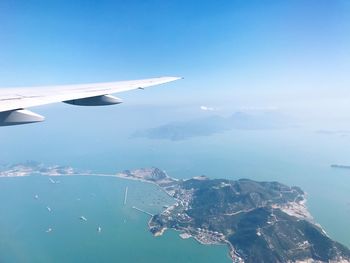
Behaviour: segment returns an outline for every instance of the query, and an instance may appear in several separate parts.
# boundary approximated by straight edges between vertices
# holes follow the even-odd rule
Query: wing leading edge
[[[0,126],[4,126],[31,123],[43,121],[44,117],[25,109],[32,107],[59,102],[64,102],[69,104],[85,106],[94,106],[118,104],[122,102],[122,100],[110,95],[111,94],[138,89],[143,89],[148,87],[168,83],[180,79],[179,77],[162,77],[146,79],[126,81],[70,85],[53,86],[43,87],[11,88],[9,89],[0,89]]]

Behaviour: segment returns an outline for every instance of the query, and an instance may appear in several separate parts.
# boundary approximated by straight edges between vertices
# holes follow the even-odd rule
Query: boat
[[[55,183],[56,183],[53,179],[49,178],[50,182],[54,184]]]

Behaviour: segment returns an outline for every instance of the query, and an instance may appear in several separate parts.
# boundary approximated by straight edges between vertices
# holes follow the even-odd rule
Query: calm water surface
[[[149,217],[131,208],[134,205],[153,213],[162,210],[162,205],[171,203],[168,197],[153,185],[107,177],[68,177],[60,178],[61,184],[51,184],[48,178],[37,176],[22,178],[0,178],[0,258],[0,262],[176,262],[229,262],[226,246],[202,246],[192,239],[182,240],[175,231],[167,231],[162,237],[156,238],[151,235],[146,227]],[[308,205],[310,212],[332,238],[350,247],[350,170],[332,169],[330,163],[350,164],[350,139],[345,137],[316,134],[315,132],[292,129],[269,131],[231,131],[207,137],[201,137],[175,142],[159,140],[116,138],[109,144],[103,145],[100,150],[84,148],[84,152],[74,151],[61,152],[57,151],[50,155],[34,150],[32,159],[49,163],[65,164],[104,173],[112,173],[126,169],[155,166],[166,170],[172,177],[185,178],[203,174],[213,178],[227,178],[232,179],[247,178],[266,181],[278,181],[286,184],[299,186],[308,193]],[[123,205],[125,186],[129,186],[128,205]],[[87,223],[78,219],[82,215],[88,218]],[[44,233],[50,226],[54,230],[50,233]],[[102,233],[97,233],[98,225],[102,227]],[[51,213],[46,210],[47,205],[52,209]],[[34,199],[35,193],[39,196],[38,200]]]

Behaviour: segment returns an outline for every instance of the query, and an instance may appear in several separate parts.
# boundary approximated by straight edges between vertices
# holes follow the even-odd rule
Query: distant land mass
[[[350,165],[343,165],[337,164],[333,164],[332,163],[331,168],[337,168],[346,169],[350,169]]]
[[[174,229],[181,232],[183,238],[193,237],[202,244],[227,244],[230,251],[230,256],[233,262],[261,263],[288,262],[350,262],[350,250],[339,243],[330,239],[320,225],[316,224],[305,206],[305,194],[299,187],[289,187],[277,182],[258,182],[246,179],[235,181],[223,179],[211,179],[201,176],[186,180],[177,180],[170,177],[164,172],[156,168],[121,172],[118,177],[143,181],[156,184],[176,200],[175,204],[170,206],[161,213],[153,216],[149,222],[150,231],[156,236],[162,235],[166,229]]]
[[[316,132],[317,134],[326,135],[334,135],[342,137],[346,137],[350,135],[350,130],[317,130]]]
[[[21,164],[0,166],[0,177],[17,177],[33,175],[52,176],[72,176],[76,175],[97,176],[108,176],[140,181],[155,184],[170,196],[174,198],[174,204],[169,206],[159,214],[152,215],[148,224],[151,233],[156,236],[162,235],[166,229],[173,229],[179,231],[182,238],[193,238],[203,244],[220,244],[227,245],[232,262],[239,263],[278,263],[293,262],[298,263],[307,262],[350,263],[350,250],[345,246],[331,239],[317,222],[316,224],[306,207],[306,194],[298,187],[289,187],[277,182],[259,182],[247,179],[234,180],[220,179],[210,179],[204,176],[195,177],[190,179],[180,180],[170,177],[163,171],[157,168],[148,168],[133,170],[129,170],[116,174],[107,174],[78,171],[71,167],[55,165],[49,166],[35,162],[28,162]],[[51,183],[59,182],[50,179]]]
[[[291,126],[289,118],[278,112],[274,111],[266,111],[262,112],[249,113],[243,112],[237,112],[228,117],[224,117],[216,115],[195,119],[189,121],[170,123],[153,128],[144,130],[140,130],[134,133],[131,137],[143,137],[151,139],[165,139],[175,141],[183,140],[200,136],[206,136],[234,129],[249,130],[274,129],[278,129]]]
[[[75,175],[84,172],[76,170],[72,167],[67,166],[55,165],[48,166],[42,163],[37,162],[33,161],[27,161],[27,162],[15,164],[5,164],[0,166],[0,177],[16,177],[34,175],[58,176],[71,175]]]

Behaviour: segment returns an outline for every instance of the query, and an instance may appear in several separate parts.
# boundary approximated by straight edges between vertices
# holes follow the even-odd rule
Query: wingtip
[[[165,76],[161,78],[173,79],[171,80],[177,80],[184,79],[184,77],[180,76],[182,77],[178,76]]]

